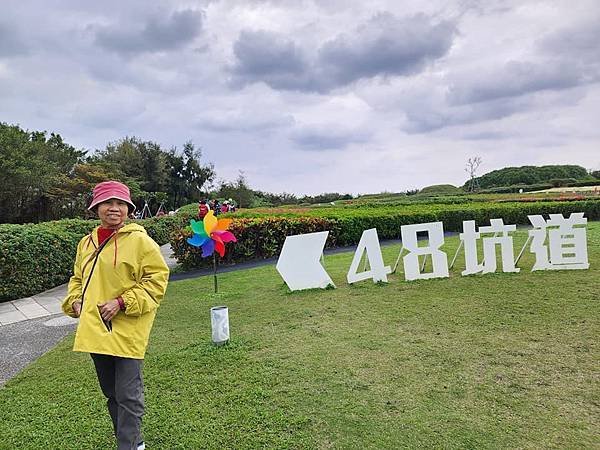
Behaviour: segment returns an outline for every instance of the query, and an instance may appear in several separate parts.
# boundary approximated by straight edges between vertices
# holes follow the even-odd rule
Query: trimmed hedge
[[[59,227],[27,225],[0,225],[0,301],[11,300],[32,295],[63,283],[68,279],[72,270],[74,258],[78,241],[77,234],[68,231]]]
[[[64,219],[57,221],[22,225],[6,224],[0,225],[0,302],[12,300],[33,295],[67,282],[71,276],[78,242],[95,227],[100,224],[98,220]],[[182,218],[177,216],[163,216],[165,217],[141,220],[136,222],[144,226],[151,237],[160,245],[168,243],[171,231],[183,227]]]
[[[551,180],[546,183],[531,184],[531,185],[520,184],[508,186],[502,186],[478,190],[478,193],[517,193],[521,189],[525,192],[540,191],[560,186],[565,187],[576,187],[595,186],[600,185],[600,181],[591,179],[587,180],[579,181],[572,179],[566,180]]]
[[[399,238],[401,225],[442,221],[446,231],[461,231],[463,220],[475,220],[479,225],[489,223],[490,218],[503,218],[507,224],[528,224],[527,214],[539,214],[584,212],[589,220],[600,220],[600,200],[578,201],[543,201],[528,203],[495,203],[473,202],[453,204],[427,204],[421,205],[373,208],[348,208],[344,210],[306,209],[307,214],[321,213],[320,217],[303,217],[299,216],[244,218],[234,218],[231,229],[238,239],[237,243],[229,245],[223,263],[231,264],[252,259],[262,259],[278,256],[286,236],[328,230],[327,247],[353,245],[357,243],[365,229],[377,228],[380,239]],[[100,223],[96,220],[65,219],[58,221],[24,225],[0,224],[0,302],[33,295],[66,282],[71,274],[78,241]],[[180,214],[138,221],[160,246],[170,241],[176,258],[185,269],[208,266],[212,263],[211,259],[201,258],[199,249],[189,246],[186,240],[191,234],[188,226],[190,218],[195,216],[195,209],[190,208]]]
[[[567,215],[573,212],[584,212],[589,220],[600,220],[600,201],[596,200],[563,202],[553,201],[529,203],[474,203],[458,205],[432,205],[419,208],[382,208],[350,209],[343,214],[337,210],[337,216],[313,217],[304,217],[236,218],[234,215],[231,230],[239,240],[236,244],[227,244],[227,250],[223,263],[230,264],[248,260],[269,258],[279,254],[286,236],[321,231],[330,230],[326,247],[354,245],[358,243],[364,229],[377,228],[379,239],[396,239],[400,237],[402,225],[442,221],[446,231],[462,231],[462,221],[467,220],[475,220],[478,225],[486,225],[493,218],[502,218],[506,224],[530,224],[526,215],[560,213]],[[211,266],[212,258],[202,259],[200,250],[189,245],[186,240],[192,233],[187,227],[172,235],[171,245],[176,259],[186,269]]]
[[[338,225],[335,220],[324,218],[286,218],[274,217],[276,218],[234,219],[229,230],[237,237],[237,242],[227,244],[225,257],[223,263],[230,264],[255,259],[267,259],[278,255],[283,245],[286,236],[314,232],[330,230],[327,247],[334,247],[338,245],[335,238],[340,232],[330,232],[337,229]],[[187,239],[193,234],[188,226],[172,234],[171,246],[176,259],[185,270],[198,267],[206,267],[212,265],[212,258],[201,258],[201,249],[187,244]]]
[[[164,216],[135,221],[145,228],[149,236],[156,241],[160,246],[169,243],[171,233],[181,228],[186,222],[189,223],[189,219],[186,217],[175,215],[173,216]]]

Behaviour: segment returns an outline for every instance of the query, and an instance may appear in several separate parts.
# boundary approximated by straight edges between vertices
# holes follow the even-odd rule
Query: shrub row
[[[100,223],[96,220],[65,219],[57,221],[22,225],[4,224],[0,226],[0,302],[12,300],[33,295],[67,282],[71,275],[78,241]],[[144,226],[151,237],[160,245],[168,243],[170,232],[182,227],[182,218],[177,216],[166,216],[159,218],[146,219],[137,222]]]
[[[361,210],[350,210],[335,217],[309,217],[233,218],[231,230],[239,240],[236,244],[227,244],[227,251],[223,262],[231,264],[252,259],[270,258],[279,254],[286,236],[326,230],[330,231],[327,243],[327,247],[353,245],[357,244],[364,230],[376,227],[380,239],[395,239],[400,237],[402,225],[442,221],[446,231],[462,231],[462,220],[475,220],[478,225],[488,224],[491,218],[502,218],[506,224],[530,224],[526,215],[560,213],[567,215],[573,212],[584,212],[589,220],[600,220],[600,200],[587,200],[585,201],[520,203],[475,203],[442,208],[438,205],[420,209],[410,208],[388,208]],[[202,259],[200,250],[187,244],[187,238],[191,236],[191,230],[187,227],[173,234],[171,243],[176,259],[186,269],[212,265],[212,258]]]
[[[487,224],[491,218],[503,218],[506,224],[528,224],[527,214],[538,214],[584,212],[590,220],[600,220],[600,200],[594,200],[563,202],[506,203],[433,204],[410,207],[355,208],[335,211],[323,209],[322,213],[329,216],[313,217],[278,217],[234,218],[231,229],[238,239],[237,244],[229,244],[224,262],[230,264],[255,259],[271,258],[279,254],[286,236],[329,230],[328,247],[352,245],[357,244],[364,229],[376,228],[381,239],[399,238],[401,225],[439,221],[443,222],[446,231],[461,231],[463,220],[474,220],[479,224]],[[98,225],[98,221],[68,219],[38,224],[18,225],[6,224],[0,226],[0,302],[33,295],[66,282],[71,275],[77,244],[82,237]],[[213,261],[201,258],[200,250],[188,245],[186,239],[192,234],[187,225],[196,212],[191,210],[181,214],[139,221],[161,246],[170,240],[176,257],[185,269],[210,265]],[[306,210],[312,213],[316,210]]]
[[[478,193],[517,193],[521,189],[525,192],[538,191],[558,187],[576,187],[595,186],[600,184],[600,180],[594,180],[592,179],[579,181],[575,179],[555,179],[544,183],[532,184],[528,185],[524,184],[519,184],[508,186],[501,186],[483,189],[478,190]]]
[[[223,262],[229,264],[255,259],[265,259],[273,257],[279,254],[286,236],[329,230],[330,234],[327,243],[328,247],[338,246],[335,236],[339,235],[338,224],[334,219],[301,217],[297,218],[291,218],[273,217],[275,218],[234,219],[229,230],[237,237],[237,243],[227,244],[225,256]],[[212,265],[212,258],[201,258],[201,249],[188,245],[187,240],[192,234],[188,226],[172,234],[171,246],[176,259],[184,269],[188,269],[200,267],[206,267]]]
[[[490,188],[482,189],[478,190],[478,193],[518,193],[521,189],[523,193],[524,192],[528,192],[537,191],[548,189],[553,187],[553,185],[549,183],[538,183],[529,185],[521,184],[506,186],[501,186]]]

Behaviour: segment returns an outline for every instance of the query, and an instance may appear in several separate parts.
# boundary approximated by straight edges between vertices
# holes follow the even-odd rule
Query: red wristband
[[[119,304],[119,306],[121,311],[125,311],[126,307],[123,299],[120,295],[118,298],[117,296],[117,300]]]

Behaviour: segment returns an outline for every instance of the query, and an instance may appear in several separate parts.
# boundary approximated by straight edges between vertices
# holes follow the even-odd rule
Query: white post
[[[215,345],[222,345],[228,342],[230,337],[229,332],[229,327],[228,308],[224,306],[211,307],[211,316],[212,336],[212,340]]]
[[[428,254],[425,254],[424,257],[422,265],[420,271],[421,273],[424,272],[428,256]]]
[[[450,265],[449,268],[452,269],[455,263],[459,253],[465,241],[461,240],[458,248],[457,249]]]
[[[402,245],[398,256],[396,260],[391,273],[395,273],[399,264],[399,262],[404,250],[404,246]]]
[[[528,237],[525,244],[523,246],[517,257],[515,263],[515,267],[519,262],[519,261],[523,254],[525,250],[525,249],[528,245],[533,237],[534,236],[528,236]]]

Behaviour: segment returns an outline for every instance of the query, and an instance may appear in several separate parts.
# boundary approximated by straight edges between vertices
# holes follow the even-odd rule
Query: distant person
[[[198,216],[199,220],[203,220],[204,218],[208,213],[210,209],[208,205],[207,204],[206,200],[200,200],[199,205]]]
[[[229,206],[227,202],[224,202],[221,208],[221,212],[223,213],[227,213],[229,210]]]
[[[145,449],[141,428],[144,405],[142,365],[155,315],[167,287],[169,272],[158,245],[150,238],[143,227],[136,223],[125,224],[127,215],[135,210],[128,187],[116,181],[108,181],[97,184],[93,191],[93,198],[89,208],[98,215],[101,224],[79,242],[74,267],[74,273],[69,282],[67,295],[62,304],[63,313],[79,319],[73,347],[74,351],[90,353],[101,389],[107,400],[107,404],[119,450]],[[86,433],[86,423],[82,422],[78,428],[80,432]]]

